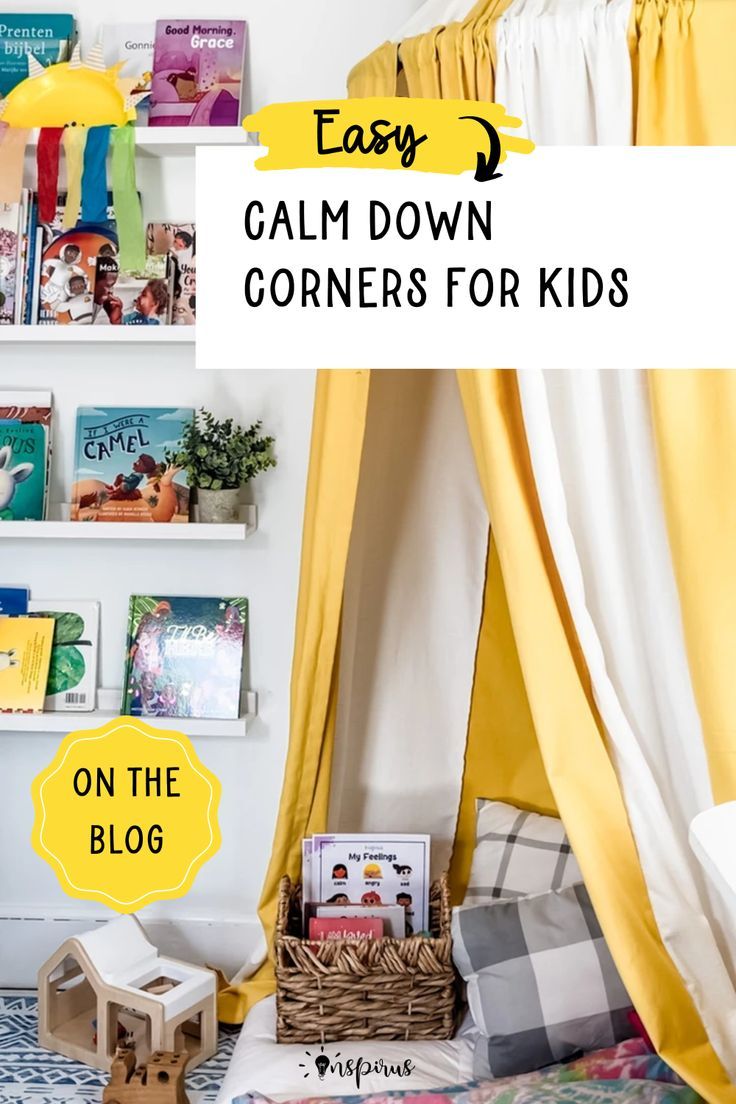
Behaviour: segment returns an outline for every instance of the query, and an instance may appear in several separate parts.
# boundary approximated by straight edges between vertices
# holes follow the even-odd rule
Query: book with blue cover
[[[45,510],[47,449],[46,431],[42,424],[0,418],[0,521],[43,520]]]
[[[179,450],[185,426],[195,417],[192,408],[117,407],[107,408],[82,407],[77,412],[74,479],[71,497],[71,520],[83,522],[133,522],[186,523],[189,519],[189,489],[184,471],[167,463],[166,454]]]
[[[28,613],[29,597],[30,593],[28,588],[20,587],[0,587],[0,616],[24,616]]]
[[[130,602],[122,713],[129,716],[222,719],[238,719],[240,712],[244,648],[249,602],[244,598],[139,596],[131,597]]]
[[[43,67],[69,60],[76,40],[75,21],[71,14],[25,14],[0,14],[0,98],[5,96],[28,76],[27,54],[32,54]]]

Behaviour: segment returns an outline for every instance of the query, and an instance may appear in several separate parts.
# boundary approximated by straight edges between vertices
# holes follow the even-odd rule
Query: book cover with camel
[[[189,519],[189,490],[185,472],[167,463],[166,455],[179,449],[185,425],[195,417],[190,408],[84,408],[78,409],[71,515],[72,521],[186,523]]]

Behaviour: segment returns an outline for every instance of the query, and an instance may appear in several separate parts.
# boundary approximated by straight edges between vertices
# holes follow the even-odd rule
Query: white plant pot
[[[229,489],[215,490],[198,488],[197,492],[198,518],[199,523],[222,524],[233,523],[239,521],[240,501],[240,489]]]

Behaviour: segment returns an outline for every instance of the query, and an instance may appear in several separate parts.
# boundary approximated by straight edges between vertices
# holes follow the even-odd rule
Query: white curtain
[[[526,433],[540,503],[550,543],[585,658],[615,764],[660,933],[693,998],[714,1047],[731,1077],[736,1079],[736,994],[731,974],[736,948],[734,933],[720,919],[723,904],[708,885],[688,844],[688,826],[694,815],[714,805],[705,749],[687,663],[680,609],[665,526],[644,371],[519,372],[519,380]]]
[[[632,145],[633,136],[633,98],[631,61],[626,37],[632,0],[514,0],[498,21],[496,33],[497,57],[495,100],[524,122],[522,133],[543,145]]]
[[[345,588],[340,665],[340,682],[329,822],[330,831],[431,832],[433,876],[448,868],[460,797],[475,658],[482,609],[489,527],[454,372],[397,370],[373,372],[361,474]]]

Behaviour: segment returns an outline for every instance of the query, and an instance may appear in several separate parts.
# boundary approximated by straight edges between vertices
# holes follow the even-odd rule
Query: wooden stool
[[[138,1060],[145,1061],[152,1052],[186,1052],[190,1070],[217,1053],[216,977],[213,971],[161,956],[134,917],[122,916],[105,925],[66,940],[39,971],[39,1045],[102,1070],[109,1070],[119,1042],[118,1026],[121,1021],[126,1033],[134,1034]],[[141,1031],[147,1017],[150,1029]]]
[[[112,1062],[111,1079],[103,1094],[103,1104],[189,1104],[184,1085],[185,1072],[189,1056],[181,1052],[154,1052],[146,1066],[136,1067],[135,1053],[129,1049],[120,1049]]]

